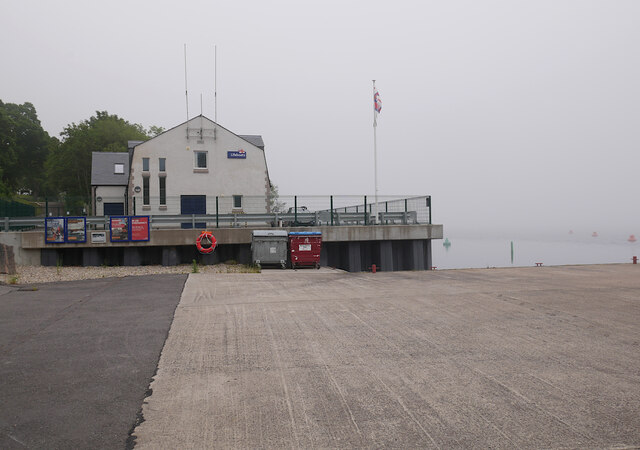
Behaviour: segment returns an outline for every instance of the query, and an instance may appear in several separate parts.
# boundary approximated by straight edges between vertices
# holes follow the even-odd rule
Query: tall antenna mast
[[[188,98],[187,77],[187,47],[185,42],[184,47],[184,52],[185,70],[184,68],[185,74],[185,92],[186,106],[187,122],[189,119],[189,115]]]
[[[214,45],[214,122],[218,123],[217,122],[217,45]]]

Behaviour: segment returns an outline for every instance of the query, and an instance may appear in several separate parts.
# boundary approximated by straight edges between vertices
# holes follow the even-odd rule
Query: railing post
[[[219,228],[219,198],[220,197],[216,196],[216,228]]]
[[[366,227],[367,223],[367,197],[365,194],[364,199],[364,224]]]
[[[4,231],[7,232],[9,231],[9,217],[5,217],[4,220]]]
[[[297,196],[294,196],[294,226],[297,226],[297,206]]]
[[[195,214],[192,214],[192,228],[195,229]]]
[[[428,224],[432,225],[432,221],[431,204],[431,196],[427,196],[426,200],[426,204],[429,212],[429,217]]]
[[[331,195],[330,198],[330,202],[331,214],[330,212],[331,226],[335,225],[334,224],[334,218],[333,201],[333,195]]]
[[[48,199],[49,198],[45,197],[45,217],[48,217],[49,213],[48,215]]]

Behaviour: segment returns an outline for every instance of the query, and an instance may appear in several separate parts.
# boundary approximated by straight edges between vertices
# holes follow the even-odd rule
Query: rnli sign
[[[237,151],[228,151],[227,154],[228,159],[246,159],[246,153],[247,152],[242,149],[241,149]]]

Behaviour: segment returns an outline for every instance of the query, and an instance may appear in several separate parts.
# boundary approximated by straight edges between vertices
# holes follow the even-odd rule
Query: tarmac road
[[[0,449],[39,448],[44,449],[67,448],[123,449],[153,375],[186,279],[188,275],[155,275],[36,285],[38,290],[32,291],[0,286]]]

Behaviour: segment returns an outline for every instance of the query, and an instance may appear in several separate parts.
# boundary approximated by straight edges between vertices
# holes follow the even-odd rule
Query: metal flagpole
[[[376,134],[377,122],[377,113],[375,100],[376,92],[375,84],[375,80],[371,80],[373,81],[373,86],[374,106],[373,110],[374,118],[373,124],[374,144],[374,180],[375,194],[374,198],[375,204],[374,208],[375,216],[375,222],[372,223],[378,223],[378,192],[377,169],[377,138]],[[365,207],[366,210],[366,204]]]
[[[189,119],[188,98],[187,77],[187,46],[185,42],[184,47],[184,51],[185,71],[185,90],[186,108],[187,122]]]
[[[217,45],[214,45],[214,122],[218,123],[217,122]]]

